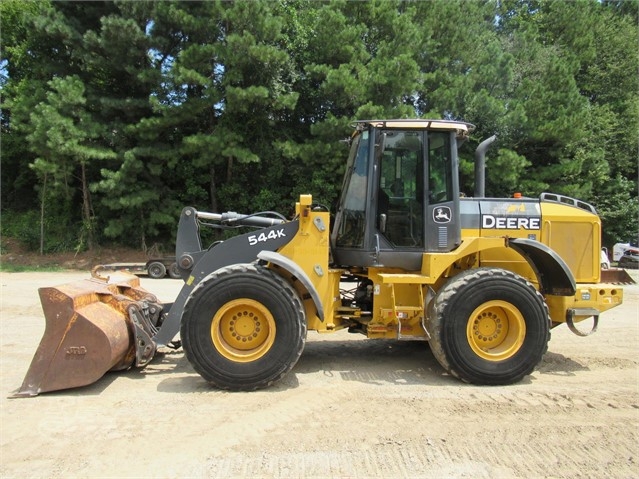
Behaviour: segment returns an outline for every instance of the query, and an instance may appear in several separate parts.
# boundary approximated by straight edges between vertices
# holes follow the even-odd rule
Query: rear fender
[[[576,282],[574,276],[565,262],[556,252],[544,244],[537,241],[521,238],[508,238],[507,244],[525,258],[535,273],[539,281],[541,293],[560,296],[574,296],[576,292]]]

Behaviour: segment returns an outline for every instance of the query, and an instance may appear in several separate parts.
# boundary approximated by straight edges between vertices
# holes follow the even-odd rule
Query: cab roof
[[[476,128],[472,124],[460,121],[456,121],[435,119],[392,119],[388,120],[359,120],[353,123],[357,130],[363,130],[368,126],[372,126],[376,128],[393,128],[416,129],[443,130],[450,131],[456,131],[458,136],[466,137]]]

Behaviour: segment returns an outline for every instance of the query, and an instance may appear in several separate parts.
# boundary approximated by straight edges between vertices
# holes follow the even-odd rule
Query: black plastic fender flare
[[[299,266],[299,265],[288,258],[276,252],[264,250],[257,254],[257,258],[260,260],[270,262],[286,270],[298,280],[306,289],[311,298],[312,299],[317,310],[317,315],[322,323],[324,320],[324,312],[322,303],[318,293],[309,277]]]
[[[507,238],[507,244],[525,258],[537,276],[540,284],[541,293],[560,296],[574,296],[576,292],[576,281],[570,269],[563,259],[553,250],[546,245],[537,241],[523,238]]]

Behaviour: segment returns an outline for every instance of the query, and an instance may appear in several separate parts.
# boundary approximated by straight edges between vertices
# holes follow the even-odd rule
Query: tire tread
[[[521,276],[508,270],[482,267],[465,271],[454,277],[442,288],[433,300],[429,308],[428,331],[431,337],[429,345],[435,358],[444,369],[451,375],[467,383],[498,384],[505,384],[514,383],[533,372],[539,361],[531,361],[523,372],[508,382],[483,382],[474,380],[458,368],[454,367],[449,357],[450,352],[446,352],[442,339],[442,329],[446,320],[442,312],[447,311],[451,303],[461,291],[485,278],[498,276],[517,283],[533,292],[536,299],[543,307],[544,315],[548,324],[546,336],[543,348],[539,355],[539,360],[547,351],[550,338],[550,327],[551,321],[547,305],[541,293],[527,280]]]
[[[298,321],[300,327],[296,329],[295,345],[302,345],[294,351],[288,362],[277,374],[249,383],[236,382],[229,376],[224,382],[212,376],[205,366],[205,362],[201,352],[195,343],[191,345],[188,319],[194,315],[197,302],[190,300],[202,295],[211,284],[223,278],[239,274],[248,275],[254,278],[262,277],[264,281],[269,281],[276,285],[285,295],[292,306],[298,318],[305,318],[305,310],[297,293],[289,283],[279,275],[265,267],[254,264],[236,264],[219,269],[202,280],[192,291],[190,299],[186,302],[182,316],[181,337],[185,354],[194,370],[210,383],[221,389],[235,391],[252,391],[268,387],[281,379],[294,367],[302,353],[307,331],[306,320]]]

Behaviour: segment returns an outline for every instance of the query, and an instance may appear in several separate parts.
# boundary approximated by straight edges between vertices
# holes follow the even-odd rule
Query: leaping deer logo
[[[437,223],[447,223],[451,221],[451,211],[449,207],[438,207],[433,210],[433,220]]]

